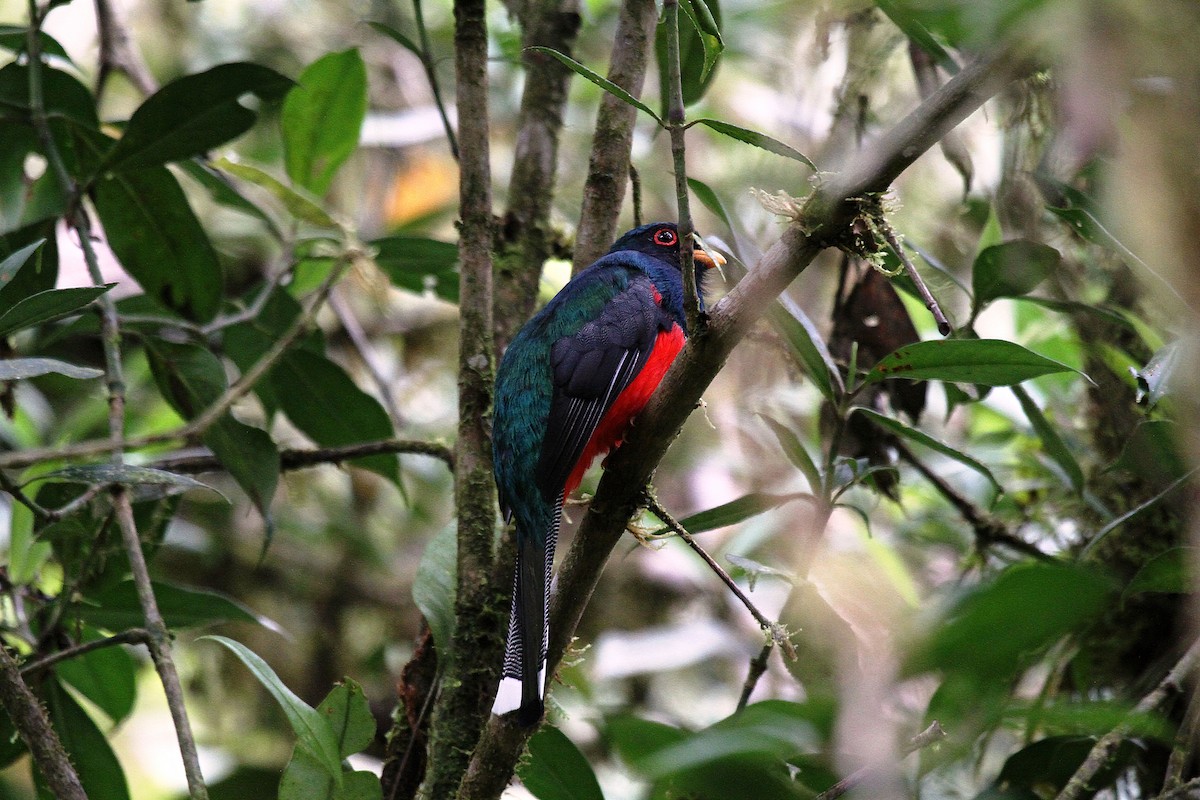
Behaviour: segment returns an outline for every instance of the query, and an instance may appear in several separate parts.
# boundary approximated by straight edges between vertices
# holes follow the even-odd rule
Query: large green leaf
[[[16,53],[26,53],[28,46],[28,29],[24,26],[6,25],[0,25],[0,48]],[[72,61],[60,43],[44,31],[39,31],[39,52],[45,55],[63,59],[68,62]]]
[[[226,622],[251,622],[276,631],[282,630],[275,622],[252,611],[233,598],[208,590],[196,589],[155,581],[152,586],[159,609],[168,627],[175,629],[205,626]],[[107,587],[82,601],[77,607],[78,616],[83,621],[96,627],[114,631],[145,626],[145,618],[134,584],[130,581],[123,581]]]
[[[737,140],[802,163],[815,170],[816,166],[808,157],[791,147],[765,134],[718,120],[713,119],[701,118],[690,124],[701,124],[724,135]]]
[[[42,65],[40,69],[42,82],[44,106],[47,116],[65,118],[85,127],[96,129],[99,125],[94,99],[90,90],[74,76],[66,72]],[[0,109],[7,107],[24,111],[26,120],[31,105],[29,89],[29,70],[26,64],[14,61],[0,68]]]
[[[47,219],[0,235],[0,257],[4,257],[4,263],[11,271],[0,272],[0,312],[5,312],[24,299],[38,293],[54,289],[58,279],[58,252],[55,231],[56,219]],[[28,258],[8,259],[21,250],[40,242],[44,243],[41,247],[33,250]]]
[[[323,208],[303,191],[287,186],[273,176],[259,168],[248,164],[236,163],[224,158],[212,162],[213,167],[262,188],[279,200],[289,214],[297,220],[306,222],[324,228],[337,228],[337,224]]]
[[[555,726],[545,725],[528,741],[529,759],[522,762],[517,771],[522,783],[528,791],[540,800],[604,800],[604,796],[591,766],[575,744]]]
[[[284,355],[271,374],[271,380],[282,408],[294,425],[322,447],[334,447],[390,438],[395,434],[390,418],[378,401],[358,387],[344,369],[323,356],[304,350],[294,350]],[[399,481],[399,467],[396,455],[381,454],[354,459],[350,463],[373,471],[395,482]]]
[[[1124,590],[1123,598],[1145,593],[1160,593],[1185,594],[1192,589],[1192,572],[1191,565],[1197,563],[1196,558],[1198,551],[1196,547],[1173,547],[1152,558],[1141,566]]]
[[[30,243],[15,249],[0,259],[0,289],[8,286],[21,269],[29,260],[32,255],[46,242],[46,238],[39,238]]]
[[[570,69],[605,91],[626,103],[646,113],[662,125],[663,121],[650,107],[643,103],[623,88],[601,76],[568,56],[551,48],[539,46],[535,46],[528,49],[538,52],[542,52],[554,57]]]
[[[211,635],[202,638],[218,642],[235,654],[274,698],[284,712],[297,738],[297,745],[305,750],[335,782],[340,787],[343,781],[339,743],[333,728],[323,715],[305,703],[290,690],[264,660],[244,645],[227,637]]]
[[[308,66],[298,78],[298,85],[289,92],[284,104],[281,122],[283,134],[286,170],[293,183],[319,196],[326,192],[337,170],[356,148],[367,107],[367,82],[366,69],[358,49],[352,48],[339,52],[329,53]]]
[[[823,485],[822,474],[795,432],[783,424],[764,414],[759,415],[775,435],[788,459],[804,474],[812,491],[816,493],[820,492]]]
[[[1106,577],[1074,565],[1058,563],[1026,563],[1007,569],[992,581],[967,592],[947,609],[929,637],[914,650],[907,666],[908,674],[934,670],[962,673],[972,678],[974,684],[1004,680],[1012,676],[1033,657],[1067,633],[1077,629],[1100,614],[1112,599],[1114,586]]]
[[[717,0],[682,0],[679,4],[681,12],[678,16],[678,35],[682,100],[686,107],[701,99],[715,76],[715,70],[724,47],[720,32],[720,10]],[[655,49],[660,79],[660,97],[662,101],[662,117],[668,117],[667,100],[670,95],[667,32],[665,19],[661,19],[656,28]]]
[[[1017,297],[1028,293],[1044,280],[1061,263],[1061,257],[1057,250],[1039,242],[1024,240],[1013,240],[985,248],[975,259],[972,273],[974,308],[978,310],[993,300],[1003,297]]]
[[[213,201],[225,207],[242,213],[259,220],[276,240],[282,241],[283,237],[274,219],[261,208],[243,195],[233,184],[229,178],[199,158],[181,160],[177,165],[181,170],[205,189]]]
[[[975,471],[987,479],[997,493],[1004,491],[990,470],[983,464],[965,453],[951,447],[927,434],[900,421],[883,415],[871,409],[863,407],[854,407],[852,412],[862,415],[885,430],[916,442],[960,463]]]
[[[865,384],[893,378],[902,378],[912,380],[937,380],[993,386],[1011,385],[1046,374],[1076,370],[1064,364],[1044,357],[1012,342],[988,339],[952,339],[919,342],[901,347],[877,362],[864,379]]]
[[[111,646],[94,650],[55,665],[54,670],[59,679],[69,684],[92,702],[108,716],[114,725],[120,724],[133,710],[136,697],[136,681],[137,665],[128,652],[120,647]]]
[[[806,493],[773,494],[769,493],[752,492],[727,503],[689,516],[679,522],[689,533],[698,533],[733,525],[796,500],[814,500],[813,495]]]
[[[251,63],[231,63],[217,66],[203,72],[186,75],[164,86],[144,101],[131,116],[121,138],[103,162],[106,168],[119,171],[135,170],[199,155],[242,134],[255,123],[256,113],[238,102],[241,97],[251,93],[266,101],[279,99],[294,85],[292,81],[267,67]]]
[[[107,173],[95,183],[93,198],[110,246],[126,270],[149,295],[165,306],[196,322],[209,322],[220,308],[222,289],[222,270],[215,250],[191,208],[176,178],[164,167],[158,166],[127,173]]]
[[[911,40],[916,43],[950,74],[957,74],[959,69],[958,64],[926,26],[906,8],[907,3],[898,3],[893,0],[876,0],[876,6]]]
[[[378,800],[383,790],[377,776],[365,771],[356,772],[344,770],[341,785],[323,769],[318,760],[305,748],[297,746],[281,778],[278,796],[280,800]],[[317,708],[317,712],[327,720],[338,742],[341,756],[346,757],[365,749],[374,738],[376,725],[362,690],[358,683],[348,680],[335,687]]]
[[[782,295],[768,309],[767,318],[771,325],[783,338],[790,352],[825,399],[832,403],[837,403],[845,389],[840,371],[817,327],[804,310],[789,297]]]
[[[0,360],[0,381],[9,381],[33,378],[53,373],[63,375],[70,378],[85,380],[98,378],[104,375],[103,370],[76,365],[54,359],[44,358],[20,358],[14,359]]]
[[[1013,386],[1012,390],[1035,431],[1041,439],[1046,453],[1063,472],[1075,493],[1083,493],[1085,477],[1080,465],[1057,430],[1046,418],[1031,396],[1021,386]]]
[[[21,330],[57,320],[80,312],[94,300],[116,284],[106,284],[100,286],[53,289],[40,292],[21,300],[0,315],[0,337],[6,337]]]
[[[130,795],[123,770],[106,738],[83,708],[56,679],[48,679],[43,685],[42,694],[50,720],[74,766],[87,797],[109,800],[128,800]],[[55,800],[38,774],[38,800]]]
[[[413,600],[424,617],[434,638],[435,647],[441,652],[448,652],[455,626],[455,608],[457,565],[457,526],[453,523],[447,525],[427,543],[416,572],[412,587]]]
[[[152,373],[163,397],[184,418],[193,419],[216,401],[227,388],[226,376],[220,360],[206,348],[193,344],[178,344],[154,338],[147,343],[147,353]],[[257,506],[269,523],[269,507],[278,483],[280,468],[278,450],[270,436],[263,430],[244,424],[227,412],[204,433],[203,440]]]
[[[426,238],[396,235],[373,240],[369,243],[376,251],[375,261],[395,286],[420,294],[429,288],[428,281],[432,281],[432,288],[438,297],[456,304],[459,298],[458,250],[455,244]]]

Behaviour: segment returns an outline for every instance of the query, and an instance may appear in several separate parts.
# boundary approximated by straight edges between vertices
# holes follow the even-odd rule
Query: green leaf
[[[1012,390],[1035,431],[1041,440],[1046,453],[1063,471],[1070,482],[1072,489],[1077,493],[1083,493],[1085,479],[1082,469],[1058,432],[1050,423],[1027,392],[1020,386],[1013,386]]]
[[[1197,547],[1174,547],[1152,558],[1143,565],[1129,582],[1123,593],[1123,598],[1145,593],[1162,593],[1185,594],[1191,591],[1191,565],[1196,563]]]
[[[40,69],[43,88],[44,107],[48,118],[63,117],[87,128],[99,129],[99,121],[91,91],[74,76],[61,70],[50,68],[43,64]],[[14,61],[0,68],[0,107],[9,106],[28,112],[31,107],[29,89],[29,70],[27,65]]]
[[[9,264],[8,258],[23,248],[39,242],[44,242],[44,246],[34,252],[32,256],[21,261],[19,267],[0,275],[0,313],[5,312],[24,299],[40,292],[55,289],[58,276],[58,252],[55,231],[56,219],[47,219],[0,235],[0,256],[4,256],[5,264]]]
[[[74,365],[54,359],[44,358],[20,358],[14,359],[0,360],[0,381],[8,381],[26,379],[53,373],[61,374],[69,378],[84,380],[102,377],[104,372],[98,369]]]
[[[43,686],[43,697],[51,722],[71,760],[88,797],[109,800],[129,800],[129,791],[123,770],[106,738],[87,713],[56,679],[48,679]],[[43,781],[39,780],[39,798],[54,800]]]
[[[297,746],[280,779],[278,789],[278,800],[382,800],[382,788],[379,778],[370,771],[343,771],[340,784],[328,774],[319,760],[305,749]]]
[[[718,62],[724,46],[720,36],[718,21],[713,18],[708,7],[701,10],[693,7],[691,0],[683,0],[679,4],[682,14],[677,16],[678,24],[679,62],[683,105],[688,107],[701,99],[714,78],[713,70]],[[658,67],[662,117],[668,117],[668,100],[672,91],[667,81],[671,71],[668,59],[668,33],[665,17],[660,16],[655,35],[655,54]],[[719,14],[719,7],[714,0],[710,6]]]
[[[29,585],[35,581],[41,569],[52,553],[52,544],[34,535],[32,514],[24,505],[13,504],[11,508],[11,519],[9,525],[8,568],[8,578],[12,584],[19,586]]]
[[[1186,435],[1179,424],[1166,420],[1147,420],[1138,424],[1126,441],[1119,456],[1110,469],[1123,469],[1147,481],[1152,481],[1160,485],[1174,480],[1185,474],[1189,468],[1187,461],[1181,454],[1179,444]]]
[[[1105,610],[1113,595],[1113,587],[1108,579],[1078,566],[1061,563],[1025,563],[1007,569],[992,581],[966,593],[946,611],[929,638],[915,649],[907,667],[908,675],[935,669],[968,674],[976,681],[1002,681],[1012,676],[1032,658],[1066,634],[1083,626]]]
[[[1076,370],[1066,365],[1039,355],[1017,344],[1003,340],[979,339],[951,339],[919,342],[901,347],[877,362],[864,379],[864,383],[871,383],[893,378],[902,378],[912,380],[937,380],[994,386],[1011,385],[1046,374]]]
[[[1016,789],[1037,790],[1033,797],[1039,797],[1048,789],[1051,796],[1056,795],[1063,789],[1091,752],[1097,741],[1095,737],[1074,735],[1047,736],[1028,745],[1009,756],[997,777],[997,783]],[[1087,784],[1093,789],[1085,794],[1094,794],[1095,790],[1110,785],[1117,777],[1131,766],[1143,751],[1144,744],[1125,739]]]
[[[960,68],[954,59],[923,23],[899,4],[891,0],[876,0],[876,6],[910,39],[915,42],[951,75],[957,74]]]
[[[227,388],[225,372],[219,358],[206,348],[193,344],[178,344],[159,339],[147,341],[146,353],[157,385],[165,400],[185,419],[193,419],[216,401]],[[269,507],[278,483],[280,468],[278,451],[272,439],[265,431],[242,423],[227,412],[203,434],[203,441],[249,496],[269,523]]]
[[[819,492],[823,485],[821,473],[797,435],[789,428],[764,414],[757,415],[765,422],[775,435],[788,459],[804,474],[813,492]]]
[[[707,184],[695,178],[687,177],[687,183],[692,192],[708,210],[716,216],[732,231],[733,227],[726,209],[714,190]]]
[[[734,139],[802,163],[815,170],[816,166],[809,158],[793,148],[765,134],[714,119],[700,118],[689,124],[702,124],[717,132]]]
[[[292,350],[283,356],[271,373],[270,378],[283,410],[294,425],[322,447],[334,447],[391,438],[395,433],[388,414],[376,399],[360,389],[341,367],[321,355],[304,350]],[[395,483],[399,482],[399,465],[396,455],[382,454],[354,459],[348,463],[376,472]]]
[[[845,390],[840,371],[818,329],[802,308],[784,294],[768,308],[767,317],[772,326],[784,339],[790,352],[825,399],[835,404]]]
[[[455,626],[455,605],[457,570],[457,526],[453,522],[447,525],[428,542],[418,566],[411,590],[414,602],[424,617],[430,629],[438,652],[448,652]]]
[[[652,117],[661,126],[664,122],[655,112],[624,89],[608,80],[566,55],[548,47],[536,46],[527,49],[552,56],[576,73],[627,104],[640,110]]]
[[[164,167],[158,166],[127,173],[108,173],[95,184],[93,198],[110,246],[125,269],[149,295],[165,306],[196,322],[210,322],[220,308],[223,277],[217,253],[192,210],[176,178]]]
[[[338,168],[355,150],[367,108],[367,78],[365,65],[358,50],[352,48],[339,52],[329,53],[308,66],[299,76],[298,85],[289,92],[284,103],[281,121],[287,174],[294,185],[304,188],[319,196],[326,192]]]
[[[277,632],[282,630],[279,625],[266,617],[256,614],[233,598],[213,591],[189,588],[168,583],[153,581],[152,586],[159,609],[168,627],[174,629],[189,628],[227,622],[248,622],[258,624]],[[114,631],[145,626],[145,618],[134,584],[127,580],[112,585],[81,602],[76,608],[81,620],[96,627]]]
[[[690,533],[700,533],[736,524],[747,519],[777,508],[791,501],[802,500],[814,501],[812,494],[801,492],[797,493],[779,494],[752,492],[722,505],[688,516],[679,522]]]
[[[28,42],[26,26],[0,25],[0,48],[16,53],[26,53]],[[44,31],[39,31],[39,52],[48,56],[53,56],[71,62],[70,57],[60,43]]]
[[[545,725],[528,742],[529,759],[520,764],[517,771],[523,785],[533,795],[541,800],[605,800],[594,772],[587,760],[571,740],[556,727]]]
[[[281,707],[298,739],[297,745],[305,750],[335,782],[340,787],[343,781],[339,744],[334,731],[325,717],[316,710],[306,704],[285,685],[267,663],[243,644],[223,636],[209,635],[200,638],[217,642],[232,651],[271,694]]]
[[[334,687],[317,709],[327,720],[339,742],[339,752],[343,758],[365,750],[375,738],[376,724],[361,686],[352,680],[346,679]]]
[[[0,315],[0,337],[9,336],[21,330],[57,320],[81,311],[98,297],[117,284],[106,284],[100,286],[53,289],[37,293],[19,301],[12,307]]]
[[[118,725],[132,712],[136,697],[136,681],[137,667],[133,659],[127,651],[116,645],[95,650],[59,663],[53,669],[59,679],[69,684],[92,702],[108,716],[114,725]]]
[[[1062,258],[1057,250],[1039,242],[1024,240],[1013,240],[985,248],[975,259],[972,272],[974,305],[976,311],[997,298],[1022,296],[1031,291],[1059,266]]]
[[[368,244],[376,250],[375,262],[388,276],[394,286],[423,295],[431,278],[436,296],[456,304],[459,299],[458,250],[455,244],[419,237],[402,236],[396,235],[373,240]]]
[[[171,486],[183,489],[204,489],[219,494],[217,490],[191,477],[153,468],[126,464],[98,463],[88,465],[74,466],[60,469],[39,477],[39,480],[98,485],[120,484],[125,485],[145,484]]]
[[[297,220],[310,223],[319,227],[333,229],[339,226],[325,210],[315,201],[300,191],[287,186],[271,175],[256,167],[232,162],[225,157],[212,162],[212,166],[231,175],[261,187],[279,200],[290,215]]]
[[[746,575],[750,590],[753,591],[758,579],[764,575],[777,577],[792,584],[797,583],[797,576],[790,572],[771,567],[749,558],[734,554],[726,554],[726,560],[736,568],[733,573],[736,577],[738,573]]]
[[[206,163],[198,159],[186,159],[176,164],[182,171],[204,187],[213,201],[223,206],[259,220],[276,240],[283,241],[283,236],[275,222],[265,211],[242,195],[227,177]]]
[[[203,72],[186,75],[165,85],[142,103],[131,116],[120,139],[104,161],[105,168],[121,172],[159,165],[201,154],[242,134],[254,124],[257,114],[238,102],[243,95],[252,94],[266,101],[275,100],[283,96],[294,84],[291,80],[267,67],[251,63],[232,63],[219,65]]]
[[[898,420],[888,417],[868,408],[857,406],[851,409],[852,413],[860,414],[885,430],[916,442],[968,467],[986,478],[998,494],[1004,491],[991,472],[985,465],[968,455],[936,439],[929,435]]]
[[[46,242],[46,238],[39,238],[32,242],[12,251],[0,261],[0,290],[8,285],[33,254]]]
[[[1136,374],[1138,389],[1137,403],[1153,408],[1171,389],[1176,369],[1180,362],[1181,350],[1179,341],[1173,341],[1160,348],[1142,370]]]

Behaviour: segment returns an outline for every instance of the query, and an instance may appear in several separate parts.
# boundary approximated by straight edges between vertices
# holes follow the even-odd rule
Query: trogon
[[[502,677],[492,712],[499,714],[517,711],[521,725],[534,725],[544,714],[550,577],[564,499],[574,490],[595,458],[618,447],[632,419],[641,411],[684,344],[687,334],[678,230],[673,223],[659,222],[638,227],[621,236],[607,253],[577,275],[517,333],[504,354],[496,376],[493,431],[494,469],[501,507],[507,521],[515,521],[517,548],[514,592]],[[704,270],[724,261],[698,247],[693,251],[698,287]]]

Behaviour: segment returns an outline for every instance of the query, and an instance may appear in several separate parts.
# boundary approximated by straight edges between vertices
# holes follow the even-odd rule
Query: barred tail
[[[502,676],[492,710],[497,715],[517,710],[519,724],[531,727],[543,717],[544,704],[549,617],[548,610],[553,560],[561,520],[562,500],[561,495],[554,508],[552,519],[547,529],[544,542],[517,529],[518,545],[513,595]]]

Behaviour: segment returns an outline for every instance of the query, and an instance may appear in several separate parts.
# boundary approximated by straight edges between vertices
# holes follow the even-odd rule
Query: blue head
[[[681,273],[679,236],[676,225],[670,222],[654,222],[632,229],[620,237],[612,246],[603,260],[611,258],[614,254],[634,252],[645,255],[649,258],[637,258],[635,265],[649,274],[664,298],[664,307],[670,310],[680,324],[686,329],[683,311],[683,286]],[[721,263],[697,245],[692,252],[701,311],[704,307],[703,279],[707,271]]]

